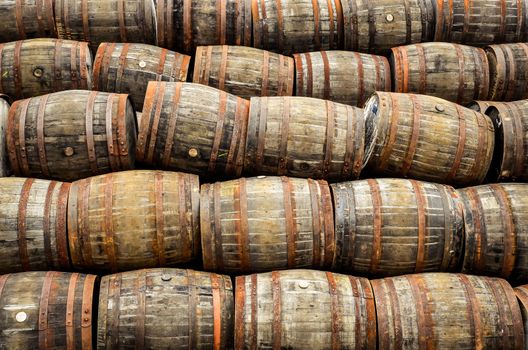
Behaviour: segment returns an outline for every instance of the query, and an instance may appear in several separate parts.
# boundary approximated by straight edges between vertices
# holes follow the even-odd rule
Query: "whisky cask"
[[[517,297],[521,311],[523,320],[524,330],[525,344],[527,343],[528,339],[528,285],[521,285],[523,286],[515,287],[514,291]]]
[[[5,95],[0,95],[0,178],[8,176],[11,174],[7,150],[6,133],[7,122],[10,105]]]
[[[43,38],[50,37],[52,38],[57,36],[55,27],[53,6],[55,0],[3,0],[0,4],[0,23],[2,23],[2,30],[0,33],[0,42],[7,42],[40,37]]]
[[[525,43],[517,43],[513,44],[490,45],[485,49],[488,57],[490,70],[490,88],[489,99],[496,101],[514,101],[528,98],[528,45]]]

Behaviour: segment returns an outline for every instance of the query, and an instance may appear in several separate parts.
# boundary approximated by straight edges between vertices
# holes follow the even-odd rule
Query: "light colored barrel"
[[[376,91],[391,91],[391,75],[389,63],[386,57],[345,51],[322,51],[294,55],[296,70],[296,96],[314,97],[355,106],[362,106],[369,97]]]
[[[517,287],[514,290],[518,300],[522,315],[524,327],[524,334],[525,344],[528,344],[528,285],[525,285]]]
[[[201,46],[197,48],[195,61],[193,82],[211,86],[238,96],[242,98],[250,98],[254,96],[289,96],[293,95],[294,77],[294,60],[289,57],[258,49],[240,46]]]
[[[378,349],[514,349],[519,350],[524,349],[524,339],[522,317],[513,289],[506,281],[494,278],[442,273],[430,273],[388,278],[371,281],[374,293],[378,323]]]
[[[244,172],[253,175],[284,175],[297,177],[336,180],[348,180],[358,178],[361,171],[364,152],[364,126],[363,111],[359,108],[324,100],[304,97],[265,97],[251,99]]]
[[[367,279],[326,272],[306,270],[292,270],[237,277],[235,299],[235,349],[256,349],[265,344],[268,349],[311,349],[315,350],[336,349],[376,349],[376,315],[371,284]]]
[[[393,48],[390,58],[395,92],[405,93],[409,92],[429,95],[438,97],[464,105],[476,99],[487,99],[488,95],[490,78],[488,60],[484,50],[477,48],[463,45],[447,43],[424,43]]]
[[[116,171],[133,169],[135,161],[135,145],[137,130],[134,111],[128,96],[124,94],[113,94],[80,90],[71,90],[17,101],[11,106],[7,126],[7,146],[12,169],[17,176],[44,178],[62,181],[73,181],[91,176]]]
[[[334,258],[334,225],[330,190],[326,182],[282,177],[258,177],[203,185],[201,190],[200,217],[204,269],[209,270],[230,273],[272,271],[276,269],[297,268],[330,268]]]
[[[516,43],[514,44],[508,44],[492,45],[486,48],[486,51],[490,65],[490,88],[489,99],[496,101],[514,101],[528,98],[528,45],[525,43]]]
[[[32,39],[0,44],[0,92],[17,99],[33,97],[49,93],[73,89],[92,89],[92,56],[86,43],[69,40],[51,39]]]
[[[0,2],[0,23],[2,23],[2,29],[0,32],[0,42],[8,42],[17,40],[21,40],[39,37],[43,38],[48,37],[56,37],[57,35],[55,27],[53,6],[55,0],[4,0]]]
[[[141,349],[232,349],[233,343],[234,303],[232,282],[230,277],[210,273],[176,269],[149,269],[109,275],[102,278],[99,300],[97,339],[97,350],[122,348]]]
[[[71,349],[80,350],[91,349],[93,341],[92,326],[95,322],[97,313],[93,308],[96,280],[97,276],[74,273],[48,272],[27,272],[0,276],[0,330],[0,343],[4,349]]]
[[[11,174],[7,149],[6,134],[7,122],[10,105],[6,98],[6,96],[0,95],[0,178],[8,176]]]
[[[414,179],[461,186],[479,184],[483,181],[489,169],[493,155],[495,138],[493,124],[489,118],[480,113],[439,98],[423,95],[378,92],[369,100],[365,109],[366,123],[366,159],[368,169],[375,174],[400,177],[407,176]]]
[[[94,61],[93,82],[93,90],[129,94],[136,111],[142,111],[143,105],[148,84],[151,81],[167,81],[171,82],[180,81],[186,81],[191,57],[154,46],[144,44],[124,43],[102,43],[99,47]]]

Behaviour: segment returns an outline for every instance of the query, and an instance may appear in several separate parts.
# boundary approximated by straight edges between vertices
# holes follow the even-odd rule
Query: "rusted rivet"
[[[64,152],[65,156],[70,157],[74,154],[74,149],[72,147],[68,147],[64,149]]]
[[[191,158],[195,158],[198,157],[198,150],[196,148],[193,148],[189,149],[188,153]]]
[[[307,281],[302,280],[304,281],[300,281],[298,284],[301,289],[307,289],[309,286],[309,282]]]
[[[145,61],[141,60],[139,63],[139,67],[144,68],[145,68],[147,64],[146,63]]]
[[[387,14],[386,18],[387,22],[393,22],[394,20],[394,16],[391,14]]]
[[[435,107],[435,109],[440,112],[441,112],[445,111],[445,107],[441,104],[437,104]]]
[[[39,67],[38,67],[33,70],[33,75],[38,78],[39,78],[43,76],[43,69]]]
[[[22,311],[23,312],[18,312],[15,316],[16,321],[20,323],[21,323],[27,320],[27,315],[26,313]]]

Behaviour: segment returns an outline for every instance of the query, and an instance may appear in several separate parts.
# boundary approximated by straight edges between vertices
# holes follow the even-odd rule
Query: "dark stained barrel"
[[[199,205],[199,180],[197,176],[178,173],[155,171],[130,171],[104,175],[74,182],[70,191],[68,203],[68,226],[70,254],[74,268],[105,272],[110,271],[115,272],[147,267],[170,266],[191,262],[199,256],[200,248],[198,209]]]
[[[145,95],[149,81],[186,81],[190,60],[188,56],[154,46],[144,44],[124,43],[102,43],[99,47],[94,61],[93,82],[93,90],[129,94],[136,111],[142,111]]]
[[[489,99],[496,101],[514,101],[528,98],[528,45],[525,43],[510,44],[492,45],[486,48],[490,69],[490,88]]]
[[[430,273],[388,278],[371,281],[374,293],[378,323],[378,349],[514,349],[519,350],[524,349],[523,323],[520,310],[512,287],[504,280],[495,278],[443,273]]]
[[[169,170],[179,170],[207,176],[239,176],[242,171],[249,107],[249,101],[243,99],[214,88],[199,84],[183,83],[151,82],[148,86],[142,115],[137,148],[137,160],[146,164]]]
[[[361,171],[364,152],[364,124],[363,111],[359,108],[324,100],[305,97],[268,97],[258,98],[251,99],[244,169],[245,174],[258,175],[284,175],[297,177],[336,180],[348,180],[358,178]]]
[[[334,227],[331,195],[328,185],[325,181],[319,181],[281,177],[258,177],[203,185],[201,189],[200,217],[204,268],[208,270],[229,273],[272,271],[276,269],[297,268],[330,268],[334,258]]]
[[[343,13],[340,1],[334,0],[252,0],[253,26],[253,47],[272,51],[287,55],[291,53],[343,49]]]
[[[10,109],[7,127],[7,144],[12,171],[18,176],[44,178],[62,181],[72,181],[91,176],[114,171],[127,170],[134,167],[135,159],[135,145],[137,130],[134,111],[128,96],[124,94],[114,94],[81,90],[72,90],[16,101]]]
[[[53,5],[54,7],[54,0],[4,0],[0,2],[0,23],[2,23],[2,29],[0,32],[0,42],[8,42],[17,40],[21,40],[39,37],[43,38],[50,37],[52,38],[57,36],[55,27]]]
[[[7,150],[6,134],[7,122],[10,105],[4,96],[0,95],[0,178],[4,177],[9,176],[11,172],[9,164],[9,160]]]
[[[252,42],[251,33],[251,0],[157,0],[156,6],[157,10],[158,45],[187,54],[193,54],[196,47],[204,45],[239,45],[250,46]]]
[[[91,349],[94,342],[92,334],[92,324],[96,322],[96,311],[93,307],[97,276],[74,273],[48,272],[27,272],[0,276],[0,330],[0,343],[4,349]]]
[[[434,13],[433,0],[341,0],[344,16],[344,50],[385,54],[393,47],[415,43],[432,41],[434,34]]]
[[[92,89],[92,56],[86,43],[69,40],[51,39],[32,39],[0,44],[0,92],[17,99],[33,97],[49,93],[72,89]]]
[[[211,86],[238,96],[242,98],[250,98],[254,96],[289,96],[293,95],[294,77],[294,60],[289,57],[266,51],[247,47],[222,45],[224,46],[199,46],[196,51],[193,82]]]
[[[334,261],[334,269],[350,273],[371,276],[392,276],[418,272],[457,271],[463,251],[463,234],[464,230],[462,208],[452,187],[412,180],[396,179],[377,179],[342,183],[332,185],[336,227],[336,257]]]
[[[366,141],[367,149],[365,157],[368,169],[372,174],[398,177],[407,176],[414,179],[463,186],[479,184],[484,180],[490,166],[493,154],[495,137],[493,124],[489,118],[480,113],[433,96],[381,92],[377,92],[369,101],[365,109],[366,121]]]
[[[528,289],[528,285],[524,285],[515,288],[514,291],[517,297],[521,311],[523,320],[524,327],[525,343],[526,344],[528,340]]]
[[[258,349],[265,343],[269,349],[311,349],[315,350],[334,349],[358,349],[375,350],[377,341],[376,322],[376,315],[372,287],[367,279],[326,272],[306,270],[292,270],[237,277],[235,297],[235,349]]]
[[[355,106],[362,106],[369,97],[376,91],[391,91],[391,75],[389,63],[386,57],[345,51],[321,51],[294,55],[296,70],[296,96],[314,97]]]

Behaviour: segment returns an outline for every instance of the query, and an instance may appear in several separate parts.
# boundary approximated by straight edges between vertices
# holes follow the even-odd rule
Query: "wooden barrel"
[[[386,54],[394,47],[415,43],[432,41],[434,34],[434,9],[432,4],[435,0],[341,0],[344,16],[344,50]]]
[[[454,5],[452,0],[437,0],[432,2],[435,8],[436,22],[434,41],[454,42],[476,46],[483,46],[495,43],[503,43],[520,42],[526,40],[525,28],[526,22],[526,6],[522,1],[510,0],[478,0],[458,2]]]
[[[517,297],[521,311],[523,321],[524,329],[525,341],[525,345],[528,344],[528,285],[524,285],[515,288],[514,291]]]
[[[165,169],[186,171],[206,176],[240,176],[242,170],[249,109],[249,101],[211,87],[199,84],[183,83],[151,82],[148,86],[142,115],[137,148],[138,161]]]
[[[465,233],[465,253],[463,265],[463,272],[498,276],[511,279],[519,283],[528,283],[528,203],[526,199],[528,195],[528,184],[492,184],[458,190],[464,203]]]
[[[487,115],[487,111],[489,107],[501,107],[508,103],[507,102],[491,101],[476,100],[469,103],[467,107],[478,112],[480,112]]]
[[[340,1],[336,0],[252,0],[253,26],[253,46],[259,48],[289,55],[290,53],[343,49],[343,13]]]
[[[250,46],[252,42],[251,33],[251,0],[157,0],[157,27],[159,46],[164,47],[188,54],[193,54],[196,47],[203,45],[239,45]]]
[[[197,48],[195,61],[193,82],[211,86],[228,92],[243,98],[249,98],[255,96],[289,96],[293,95],[294,75],[294,62],[293,58],[258,49],[240,46],[201,46]]]
[[[72,90],[16,101],[10,109],[7,126],[7,146],[12,169],[17,176],[44,178],[62,181],[72,181],[94,175],[133,168],[135,161],[135,143],[137,135],[136,123],[134,111],[128,95],[78,90]]]
[[[172,266],[193,261],[200,254],[198,209],[199,205],[199,180],[197,176],[180,173],[138,170],[104,175],[74,182],[70,191],[68,203],[68,226],[70,254],[74,268],[116,272],[147,267]]]
[[[423,95],[377,92],[366,104],[366,157],[368,171],[380,175],[408,176],[415,179],[440,183],[454,184],[460,186],[479,184],[484,180],[490,166],[493,154],[495,137],[493,124],[489,118],[480,113],[439,98]]]
[[[120,348],[145,349],[233,349],[234,304],[232,283],[230,277],[210,273],[188,270],[166,269],[149,269],[116,274],[102,277],[99,301],[97,340],[97,349],[116,349]]]
[[[496,101],[514,101],[528,98],[528,45],[525,43],[510,44],[492,45],[486,48],[487,55],[490,69],[490,88],[489,99]]]
[[[331,268],[334,256],[334,223],[330,189],[325,181],[319,181],[281,177],[258,177],[202,185],[201,192],[200,213],[203,261],[206,270],[230,273],[271,271],[276,269],[297,268]]]
[[[364,125],[363,110],[351,106],[313,98],[301,97],[264,97],[251,99],[244,171],[248,174],[260,175],[264,174],[275,175],[283,175],[333,180],[348,180],[357,178],[361,172],[364,149]]]
[[[86,43],[68,40],[52,39],[32,39],[0,44],[0,92],[8,95],[16,99],[20,99],[38,96],[49,93],[73,89],[92,89],[92,56]]]
[[[424,43],[393,48],[390,58],[394,87],[394,91],[404,93],[410,92],[435,96],[464,105],[476,99],[487,99],[490,79],[488,61],[485,51],[479,48],[449,43]]]
[[[99,47],[94,61],[93,90],[130,94],[135,111],[142,111],[147,88],[149,81],[186,81],[191,56],[184,55],[154,46],[143,44],[102,43]]]
[[[7,122],[10,105],[8,101],[3,97],[5,96],[0,95],[0,178],[8,176],[12,173],[11,172],[8,160],[7,146],[6,137],[5,138],[6,132]]]
[[[346,272],[370,276],[391,276],[422,272],[455,271],[459,270],[460,258],[463,253],[463,235],[464,231],[462,207],[452,187],[412,180],[396,179],[377,179],[342,183],[332,185],[336,233],[336,257],[334,263],[334,269]]]
[[[54,0],[4,0],[0,2],[0,23],[2,23],[2,29],[0,32],[0,42],[8,42],[18,40],[23,40],[28,38],[45,37],[57,37],[55,26],[53,8]]]
[[[314,350],[333,349],[376,349],[376,316],[372,288],[368,280],[334,273],[306,270],[292,270],[237,277],[235,297],[235,349],[258,349],[264,344],[270,349],[310,349]]]
[[[153,44],[157,44],[156,10],[153,0],[111,0],[81,1],[55,0],[55,21],[59,38],[79,40],[88,42],[94,53],[101,42],[131,42]]]
[[[387,278],[371,281],[374,293],[378,323],[378,349],[514,349],[519,350],[524,349],[523,319],[512,288],[505,280],[493,278],[443,273],[430,273]]]
[[[93,310],[96,276],[75,273],[47,272],[27,272],[0,276],[0,334],[0,344],[6,349],[91,349],[93,341],[92,334],[92,324],[96,319],[96,310]]]

